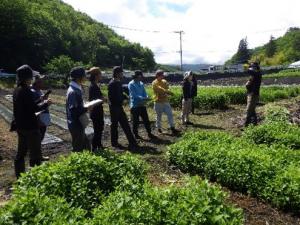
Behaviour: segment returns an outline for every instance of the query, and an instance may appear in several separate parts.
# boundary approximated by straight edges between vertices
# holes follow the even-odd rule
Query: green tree
[[[239,63],[237,64],[243,63],[247,63],[251,56],[250,51],[248,48],[248,45],[247,38],[240,40],[237,52],[234,59],[234,63]]]
[[[276,51],[276,45],[275,38],[271,35],[269,42],[266,44],[265,49],[265,53],[267,57],[273,57],[275,55]]]

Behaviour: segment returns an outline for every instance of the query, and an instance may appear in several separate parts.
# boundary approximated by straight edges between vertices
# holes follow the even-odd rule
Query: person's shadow
[[[138,154],[142,155],[147,154],[158,155],[162,153],[163,152],[158,150],[158,149],[151,146],[141,146],[137,147],[137,148],[133,150],[129,150],[130,152],[134,154]]]
[[[210,125],[198,124],[194,124],[190,127],[204,129],[213,129],[222,130],[226,130],[224,128],[216,126]]]

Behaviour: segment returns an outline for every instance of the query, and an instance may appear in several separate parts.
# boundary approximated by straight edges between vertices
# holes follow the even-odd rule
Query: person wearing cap
[[[100,104],[96,106],[90,111],[90,117],[93,123],[94,133],[92,141],[92,150],[94,153],[97,149],[101,149],[103,148],[101,138],[102,140],[102,135],[104,128],[104,115],[103,108],[102,104]],[[89,75],[90,73],[89,81],[90,79],[89,94],[89,101],[99,99],[103,100],[103,96],[100,88],[98,84],[100,82],[101,78],[101,71],[99,67],[92,67],[88,72]]]
[[[122,147],[118,142],[118,124],[120,123],[121,126],[127,138],[129,143],[129,147],[131,150],[135,150],[138,146],[136,140],[133,135],[129,125],[128,120],[123,108],[123,101],[126,97],[124,95],[121,80],[123,77],[123,69],[119,66],[115,66],[113,69],[113,77],[111,81],[109,82],[108,87],[108,92],[109,106],[111,118],[111,145],[114,147]]]
[[[146,92],[144,85],[142,81],[143,77],[143,73],[139,70],[136,70],[133,76],[133,80],[129,82],[128,87],[129,90],[130,104],[132,120],[133,130],[136,139],[137,139],[141,138],[138,133],[139,117],[141,117],[143,121],[145,127],[149,138],[153,140],[154,136],[151,132],[150,122],[149,119],[146,107],[145,105],[149,98]]]
[[[182,124],[185,125],[191,125],[194,124],[189,121],[189,115],[191,111],[192,105],[192,86],[193,86],[192,82],[192,78],[193,74],[192,71],[187,71],[189,72],[185,72],[182,85],[183,98],[182,101],[182,111],[181,116]]]
[[[76,67],[71,69],[70,73],[71,81],[68,88],[66,98],[66,111],[68,128],[71,134],[73,151],[75,152],[79,152],[85,149],[90,150],[91,149],[89,141],[85,133],[85,129],[84,125],[80,122],[80,117],[87,113],[88,109],[84,107],[83,99],[82,86],[83,82],[85,81],[86,75],[84,68],[80,67]]]
[[[156,127],[158,128],[158,132],[162,134],[161,125],[161,117],[164,112],[167,116],[169,125],[171,130],[173,134],[177,134],[177,130],[175,129],[172,111],[172,109],[169,102],[169,96],[173,93],[169,90],[169,86],[167,82],[164,78],[164,73],[161,69],[156,72],[156,79],[152,82],[152,86],[154,94],[154,109],[156,113]]]
[[[32,167],[41,164],[42,157],[41,150],[41,136],[38,118],[37,119],[36,113],[46,109],[52,103],[51,99],[46,99],[39,103],[35,102],[34,99],[33,93],[30,89],[31,82],[34,75],[39,72],[33,71],[31,67],[27,65],[23,65],[16,70],[17,76],[17,86],[13,93],[13,113],[15,124],[16,129],[18,137],[18,147],[16,156],[14,161],[16,178],[20,178],[21,173],[25,172],[25,157],[29,150],[29,165]]]
[[[259,100],[260,87],[261,85],[262,75],[259,64],[256,62],[254,62],[250,64],[248,71],[250,78],[247,82],[246,84],[247,94],[247,100],[246,117],[245,126],[247,126],[252,123],[252,124],[256,125],[257,123],[256,106]]]
[[[31,86],[31,90],[33,93],[34,100],[36,103],[40,103],[44,100],[48,99],[48,95],[44,95],[42,89],[44,85],[44,81],[43,80],[45,76],[38,73],[33,76],[33,82]],[[48,125],[49,127],[51,120],[49,110],[47,107],[46,109],[41,112],[38,117],[39,119],[40,130],[41,136],[41,142],[43,141],[46,131]],[[42,156],[42,161],[46,161],[50,159],[48,158],[50,157]]]

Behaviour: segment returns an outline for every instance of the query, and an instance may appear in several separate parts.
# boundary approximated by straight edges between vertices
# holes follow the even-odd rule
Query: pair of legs
[[[159,129],[161,129],[161,121],[162,115],[164,112],[167,116],[169,125],[171,129],[174,129],[174,121],[172,111],[172,109],[169,103],[167,102],[165,103],[154,103],[154,109],[156,113],[156,127]]]
[[[140,136],[138,135],[139,117],[141,117],[143,121],[143,123],[148,134],[148,136],[152,136],[151,132],[151,128],[149,119],[146,107],[144,106],[140,106],[142,107],[137,107],[131,108],[131,112],[133,128],[133,132],[136,137]]]
[[[256,106],[259,100],[259,95],[248,94],[247,98],[247,102],[246,117],[245,126],[247,126],[252,123],[256,125],[257,123],[257,119],[256,110]]]
[[[73,151],[76,152],[80,152],[84,150],[84,149],[89,150],[91,149],[90,143],[85,133],[85,129],[81,127],[77,127],[75,128],[69,128],[70,134],[71,132],[72,139],[72,143]]]
[[[104,124],[103,111],[102,114],[97,118],[92,118],[93,127],[94,131],[94,133],[92,141],[92,150],[95,151],[97,149],[101,149],[103,147],[102,144],[102,135],[104,128]]]
[[[18,139],[18,147],[16,156],[14,161],[15,169],[15,173],[17,178],[20,177],[21,173],[25,172],[25,157],[29,149],[29,159],[30,157],[29,165],[32,167],[41,164],[41,160],[42,156],[41,151],[41,134],[39,129],[34,129],[36,130],[19,130],[17,131]]]
[[[127,138],[130,145],[135,145],[137,144],[129,125],[127,117],[124,111],[122,106],[110,106],[111,124],[111,142],[112,146],[116,146],[119,145],[118,142],[118,124],[120,124]]]
[[[190,123],[189,122],[189,115],[191,111],[192,107],[192,98],[188,98],[190,99],[183,99],[182,102],[182,111],[181,118],[182,124]]]

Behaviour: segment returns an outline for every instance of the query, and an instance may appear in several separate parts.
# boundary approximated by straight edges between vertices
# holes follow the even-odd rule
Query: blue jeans
[[[172,109],[169,103],[170,102],[165,102],[167,103],[154,103],[154,110],[155,110],[157,115],[156,118],[156,127],[159,129],[161,129],[161,122],[162,114],[165,113],[167,115],[168,121],[170,127],[174,127],[174,122],[173,118]]]

